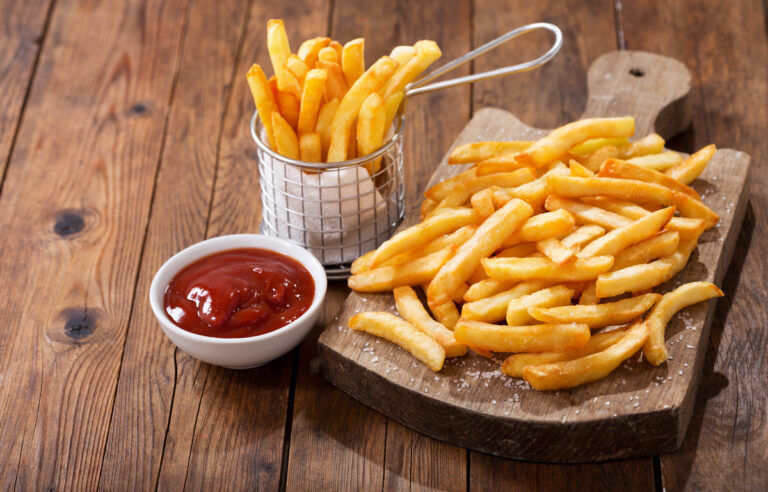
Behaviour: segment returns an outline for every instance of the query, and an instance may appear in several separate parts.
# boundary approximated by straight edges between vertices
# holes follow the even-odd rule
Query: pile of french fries
[[[482,355],[509,354],[501,365],[505,375],[524,379],[536,390],[551,390],[572,387],[599,380],[641,349],[646,360],[656,366],[666,361],[665,328],[674,313],[687,306],[723,294],[715,285],[705,282],[688,283],[662,295],[651,291],[683,270],[702,233],[717,224],[719,218],[688,185],[703,171],[716,150],[712,144],[687,157],[663,150],[665,141],[655,133],[630,143],[635,128],[632,117],[584,119],[562,126],[538,141],[478,142],[455,147],[448,160],[454,164],[473,164],[469,169],[426,190],[421,222],[402,231],[353,263],[348,287],[361,292],[393,291],[399,316],[381,312],[362,312],[350,318],[349,327],[385,338],[405,348],[434,371],[440,371],[446,357],[462,356],[470,349]],[[428,311],[413,287],[423,289]]]
[[[380,148],[402,102],[405,87],[442,55],[435,41],[424,40],[409,46],[396,46],[388,56],[383,56],[366,70],[364,59],[364,39],[358,38],[343,45],[327,37],[316,37],[303,42],[296,53],[292,53],[283,20],[273,19],[267,22],[267,45],[275,76],[267,79],[263,69],[257,63],[251,66],[247,78],[270,147],[287,158],[309,162],[340,162],[370,154]],[[381,160],[365,164],[371,174],[377,173]]]

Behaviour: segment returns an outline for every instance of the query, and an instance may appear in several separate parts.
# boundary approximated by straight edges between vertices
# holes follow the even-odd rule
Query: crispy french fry
[[[637,157],[650,154],[657,154],[662,152],[665,142],[663,138],[656,133],[652,133],[638,140],[618,148],[619,158],[626,159]]]
[[[472,320],[488,322],[496,322],[504,319],[509,303],[513,300],[540,290],[549,287],[550,283],[539,281],[531,281],[527,282],[521,282],[504,291],[472,302],[468,302],[463,305],[461,314],[462,318]]]
[[[600,301],[596,294],[596,283],[591,281],[581,294],[579,301],[579,305],[591,305],[598,304]]]
[[[279,112],[276,111],[272,113],[272,123],[277,151],[282,155],[291,159],[297,160],[300,158],[298,138],[290,124],[283,118]]]
[[[462,319],[457,324],[454,332],[456,340],[471,347],[476,347],[495,352],[539,352],[561,350],[573,347],[581,347],[586,346],[590,338],[590,331],[588,325],[573,324],[555,325],[547,324],[520,326],[504,326]]]
[[[649,238],[661,230],[664,226],[672,217],[674,213],[674,207],[667,207],[643,217],[625,226],[613,230],[584,247],[578,254],[579,258],[587,258],[595,256],[611,255],[615,255],[629,246]]]
[[[675,152],[665,152],[658,154],[650,154],[631,158],[626,161],[631,163],[637,166],[652,170],[660,171],[664,171],[681,162],[683,159],[681,155]]]
[[[584,119],[567,124],[554,130],[550,134],[534,143],[531,147],[519,154],[518,159],[535,167],[541,167],[558,158],[575,146],[590,139],[599,137],[608,138],[619,138],[631,136],[634,132],[634,119],[630,117],[621,117],[617,118],[598,118]]]
[[[479,223],[479,218],[473,210],[467,209],[456,209],[444,212],[413,226],[400,231],[381,245],[373,256],[372,261],[373,266],[378,265],[398,254],[425,244],[442,235],[456,230],[467,225]]]
[[[639,166],[630,162],[617,159],[609,159],[602,164],[598,176],[603,177],[608,177],[630,179],[659,184],[676,191],[687,194],[700,201],[699,195],[696,191],[673,178],[650,168]]]
[[[416,48],[412,46],[408,45],[402,46],[397,46],[393,48],[389,56],[398,63],[398,66],[403,66],[412,58],[416,55]]]
[[[592,329],[602,328],[602,327],[627,323],[637,318],[650,309],[662,298],[660,294],[650,293],[613,302],[594,305],[563,306],[546,308],[542,307],[532,307],[528,309],[528,314],[534,319],[544,323],[566,323],[571,322],[587,324]]]
[[[528,366],[534,366],[567,360],[571,360],[602,351],[619,341],[626,333],[625,327],[607,332],[592,335],[588,343],[584,347],[568,349],[561,351],[533,353],[523,353],[510,355],[502,364],[502,372],[511,377],[522,378],[524,368]]]
[[[425,198],[422,203],[420,210],[420,219],[423,220],[437,207],[438,204],[439,203],[429,198]]]
[[[475,169],[470,169],[454,176],[441,181],[427,189],[424,193],[425,196],[439,203],[441,201],[446,198],[451,191],[457,187],[462,185],[464,182],[476,177],[476,173]]]
[[[503,155],[515,154],[526,149],[534,143],[530,141],[485,141],[483,142],[475,142],[459,145],[450,152],[448,160],[448,164],[458,164],[475,163]]]
[[[376,91],[390,78],[396,67],[396,62],[388,57],[382,57],[369,68],[355,83],[344,96],[334,117],[331,129],[331,139],[327,162],[341,162],[347,158],[347,149],[349,144],[350,130],[364,101],[371,93]]]
[[[331,124],[339,104],[339,99],[332,99],[323,104],[317,115],[315,130],[321,137],[322,152],[324,160],[327,153],[330,143],[331,135]]]
[[[558,265],[546,258],[488,258],[481,260],[486,272],[490,277],[505,280],[541,280],[555,282],[564,282],[594,280],[601,274],[609,271],[613,263],[613,256],[601,256],[577,260],[567,265]]]
[[[540,307],[551,307],[569,305],[574,295],[574,290],[563,285],[558,285],[537,291],[527,295],[510,300],[507,306],[506,313],[506,321],[508,325],[513,326],[530,324],[536,320],[529,315],[529,308]],[[564,324],[570,323],[576,321],[566,321]]]
[[[423,257],[406,264],[376,268],[348,277],[348,285],[350,289],[361,292],[381,292],[388,291],[400,286],[409,285],[418,285],[430,281],[450,257],[454,254],[455,248],[449,247],[442,250]]]
[[[436,319],[450,330],[454,329],[460,317],[459,311],[453,301],[447,301],[447,302],[437,305],[430,306],[430,310]]]
[[[344,98],[348,88],[341,68],[339,64],[334,62],[330,62],[319,59],[316,65],[318,69],[322,69],[326,71],[327,76],[323,94],[324,100],[328,101],[333,99],[337,99],[340,101]]]
[[[411,324],[389,313],[383,312],[365,312],[354,315],[349,321],[349,327],[355,330],[362,331],[387,340],[401,347],[425,364],[432,370],[436,372],[441,370],[445,359],[445,350],[439,343],[420,331]]]
[[[575,222],[574,218],[567,210],[554,210],[556,211],[536,215],[527,220],[515,233],[506,238],[502,245],[505,248],[521,243],[542,241],[548,238],[555,237],[567,233],[573,229]]]
[[[327,76],[327,72],[322,69],[311,69],[306,75],[303,89],[297,126],[297,130],[300,134],[315,131],[318,115],[322,101],[323,93]]]
[[[438,251],[450,246],[457,248],[471,237],[478,228],[474,225],[468,225],[462,227],[451,233],[443,235],[421,246],[409,250],[399,254],[383,262],[380,266],[392,266],[404,264]]]
[[[609,145],[610,146],[603,147],[597,150],[593,153],[582,160],[581,164],[587,169],[595,173],[606,159],[615,158],[618,156],[618,151],[615,146]]]
[[[409,322],[415,327],[432,338],[445,348],[445,357],[455,357],[467,354],[467,347],[457,342],[453,332],[438,322],[432,319],[422,304],[413,288],[409,286],[394,288],[393,292],[398,312],[405,320]]]
[[[335,40],[331,40],[330,44],[329,42],[329,47],[334,48],[332,49],[336,50],[337,56],[337,60],[341,61],[343,52],[343,47],[339,42]]]
[[[334,48],[330,46],[321,49],[318,53],[318,61],[324,61],[324,62],[340,64],[340,61]]]
[[[570,172],[571,176],[578,177],[592,177],[595,173],[578,162],[572,159],[569,163]]]
[[[562,209],[570,213],[574,218],[577,224],[587,224],[596,225],[610,230],[625,226],[633,221],[622,215],[604,210],[600,208],[573,200],[556,196],[548,196],[544,205],[547,210],[553,211]]]
[[[501,173],[514,171],[528,166],[527,165],[516,160],[513,154],[503,154],[485,159],[477,163],[474,168],[476,172],[476,176],[483,176],[491,174]]]
[[[346,79],[347,85],[351,87],[354,83],[365,71],[364,56],[364,38],[358,38],[346,43],[343,48],[341,60],[342,69]]]
[[[496,174],[470,178],[463,181],[451,190],[440,203],[436,209],[460,206],[467,202],[475,192],[482,190],[490,186],[509,187],[514,187],[535,180],[535,175],[530,168],[523,168],[512,172]]]
[[[322,162],[322,152],[320,135],[315,132],[300,133],[299,140],[299,148],[301,160],[307,162],[317,163]]]
[[[576,253],[571,249],[567,247],[560,241],[557,238],[552,237],[536,242],[536,249],[549,259],[555,263],[561,265],[568,263],[576,260]]]
[[[267,79],[262,69],[257,63],[251,66],[247,75],[247,80],[258,112],[268,140],[269,145],[272,149],[276,149],[273,126],[272,128],[272,114],[279,111],[278,107],[268,83]]]
[[[275,98],[281,115],[291,127],[292,129],[296,129],[298,122],[300,107],[299,99],[297,99],[292,93],[280,91],[275,85]]]
[[[290,71],[299,81],[300,85],[303,87],[304,82],[309,69],[307,65],[301,58],[294,54],[291,54],[286,61],[286,69]]]
[[[679,245],[680,235],[677,231],[662,231],[649,238],[631,246],[621,251],[614,256],[614,264],[611,270],[619,270],[631,266],[644,263],[673,254],[677,250]]]
[[[648,337],[648,327],[639,320],[631,326],[620,340],[602,351],[571,360],[556,362],[540,365],[529,365],[523,369],[523,377],[532,387],[540,391],[561,389],[577,386],[602,379],[619,366],[622,362],[630,357],[640,349]]]
[[[629,140],[625,137],[623,138],[594,138],[586,141],[570,149],[569,152],[575,155],[585,157],[592,154],[598,150],[607,146],[619,147],[624,146],[629,144]]]
[[[594,225],[585,225],[579,227],[562,239],[563,245],[569,248],[579,250],[585,245],[604,235],[606,230],[601,227]]]
[[[497,208],[501,206],[509,200],[513,198],[518,198],[527,202],[538,212],[542,210],[547,194],[547,178],[552,175],[558,174],[567,175],[571,172],[562,162],[550,169],[544,175],[533,181],[516,187],[511,189],[503,189],[494,194],[494,201]]]
[[[385,107],[386,115],[384,129],[384,136],[386,137],[389,130],[392,126],[392,124],[400,108],[405,93],[401,91],[391,95],[385,99]]]
[[[503,207],[495,212],[479,226],[473,237],[460,246],[455,256],[448,261],[440,270],[430,284],[427,295],[430,305],[443,303],[451,298],[451,292],[459,285],[467,280],[480,263],[481,259],[486,258],[492,253],[499,248],[504,239],[522,223],[533,214],[532,208],[526,203],[520,200],[512,200]]]
[[[473,194],[470,200],[472,207],[481,219],[484,220],[491,216],[495,211],[493,200],[493,193],[497,187],[488,187]]]
[[[717,150],[715,144],[711,144],[704,147],[679,163],[666,170],[665,174],[675,179],[684,184],[689,184],[698,177],[705,168]]]
[[[278,19],[270,19],[267,23],[267,46],[275,75],[277,79],[277,84],[280,91],[291,93],[298,98],[301,94],[301,88],[296,78],[288,75],[286,67],[286,62],[291,53],[288,37],[282,20]]]
[[[303,42],[300,46],[297,52],[298,57],[302,59],[309,68],[314,68],[318,58],[319,51],[330,43],[331,39],[327,37],[316,37]]]
[[[441,51],[437,44],[433,41],[424,40],[415,43],[416,54],[404,65],[399,67],[392,76],[380,90],[382,95],[385,99],[393,94],[404,90],[405,86],[412,81],[430,65],[441,56]]]
[[[362,157],[375,151],[381,146],[383,139],[386,112],[383,100],[379,94],[375,92],[369,95],[364,101],[361,107],[357,121],[357,154]],[[365,166],[372,177],[380,169],[380,158],[367,162]]]
[[[665,331],[667,325],[674,314],[686,307],[714,297],[720,297],[724,295],[718,287],[708,282],[692,282],[680,286],[673,291],[665,294],[660,301],[656,304],[645,322],[649,329],[649,337],[643,347],[644,356],[652,365],[657,366],[667,360],[668,354],[665,344]]]

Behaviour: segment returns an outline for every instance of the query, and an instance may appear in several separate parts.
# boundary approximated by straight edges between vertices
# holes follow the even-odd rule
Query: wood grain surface
[[[766,182],[768,81],[765,2],[756,0],[591,1],[587,2],[473,0],[432,2],[200,0],[98,2],[91,0],[0,0],[0,278],[5,307],[0,318],[0,489],[177,489],[188,488],[347,489],[544,490],[577,488],[762,490],[768,488],[766,405],[768,393],[758,382],[766,375],[765,310]],[[246,123],[253,107],[242,75],[253,60],[268,65],[263,27],[270,17],[283,17],[292,40],[327,33],[344,40],[365,36],[369,61],[396,43],[438,39],[447,60],[524,23],[545,20],[564,28],[564,51],[543,69],[415,99],[409,106],[406,140],[407,205],[411,208],[452,141],[476,111],[486,106],[508,109],[529,125],[546,129],[579,117],[587,106],[586,70],[599,55],[618,48],[644,50],[676,57],[692,71],[692,125],[670,145],[686,152],[709,142],[743,150],[754,157],[750,205],[725,283],[726,298],[718,303],[692,423],[680,451],[660,456],[590,465],[545,465],[502,459],[445,444],[408,429],[361,404],[326,382],[320,373],[316,344],[320,323],[298,350],[263,368],[238,373],[202,364],[175,349],[162,337],[145,301],[152,271],[173,252],[205,236],[257,231],[260,213],[254,151]],[[540,54],[548,40],[531,35],[475,61],[468,69],[477,72]],[[321,322],[331,321],[349,291],[341,284],[332,286]]]

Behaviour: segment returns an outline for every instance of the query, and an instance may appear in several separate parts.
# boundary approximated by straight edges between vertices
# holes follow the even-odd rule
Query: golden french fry
[[[578,162],[572,159],[569,163],[570,172],[571,176],[578,177],[591,177],[595,175],[595,173]]]
[[[389,56],[398,63],[398,66],[402,67],[412,58],[416,55],[416,48],[408,45],[402,46],[397,46],[393,48]]]
[[[685,267],[689,257],[696,244],[696,239],[681,240],[677,251],[671,255],[662,258],[651,263],[635,265],[611,272],[601,274],[596,280],[596,293],[599,298],[611,297],[629,292],[637,292],[652,288],[668,280]]]
[[[305,62],[301,58],[294,54],[291,54],[286,61],[286,69],[290,71],[299,81],[300,85],[303,87],[309,68]]]
[[[507,306],[506,313],[506,321],[508,325],[512,326],[529,324],[536,321],[528,314],[529,308],[536,307],[551,307],[569,305],[574,295],[574,290],[563,285],[558,285],[537,291],[527,295],[510,300]],[[566,321],[565,324],[577,321]]]
[[[322,101],[323,93],[327,77],[327,72],[322,69],[311,69],[306,75],[301,99],[300,108],[297,126],[297,130],[300,134],[315,131],[318,115]]]
[[[665,331],[667,325],[674,314],[686,307],[714,297],[720,297],[724,295],[718,287],[708,282],[692,282],[680,286],[673,291],[665,294],[660,301],[656,304],[645,322],[649,330],[649,337],[643,348],[644,357],[653,365],[657,366],[667,360],[668,354],[665,344]]]
[[[470,200],[472,207],[481,219],[484,220],[491,216],[495,211],[493,200],[493,193],[496,188],[492,186],[479,191],[473,194]]]
[[[446,211],[411,227],[400,231],[380,246],[372,258],[372,266],[378,265],[398,254],[423,245],[444,234],[452,232],[467,225],[479,223],[479,219],[476,213],[469,209],[456,209]]]
[[[631,163],[637,166],[652,170],[660,171],[664,171],[683,161],[683,159],[681,155],[675,152],[665,152],[658,154],[650,154],[631,158],[626,161]]]
[[[449,154],[448,164],[457,164],[474,163],[487,160],[501,155],[510,154],[515,154],[526,149],[534,143],[530,141],[486,141],[482,142],[473,142],[456,146]]]
[[[435,306],[429,306],[429,309],[432,313],[437,321],[450,330],[453,330],[456,325],[459,321],[459,312],[452,300]],[[426,295],[426,290],[423,291]]]
[[[623,324],[637,318],[650,309],[661,299],[661,294],[650,293],[613,302],[594,305],[563,306],[546,308],[540,307],[533,307],[528,309],[528,314],[533,318],[544,323],[566,323],[571,322],[587,324],[592,329],[601,328],[607,326]]]
[[[517,231],[506,238],[502,245],[505,248],[521,243],[542,241],[548,238],[558,236],[567,233],[573,229],[575,222],[574,218],[567,210],[554,210],[556,211],[536,215],[527,220]]]
[[[350,267],[350,271],[351,275],[355,275],[367,271],[371,270],[373,268],[372,261],[373,256],[375,253],[375,249],[362,255],[353,261]]]
[[[324,62],[340,64],[340,61],[337,55],[336,50],[332,47],[328,46],[321,49],[318,53],[318,61],[324,61]]]
[[[380,88],[380,92],[385,99],[393,94],[404,90],[405,86],[412,81],[430,65],[441,56],[441,51],[437,44],[433,41],[424,40],[415,43],[416,54],[404,65],[399,67],[388,81]]]
[[[513,286],[506,290],[472,302],[468,302],[463,305],[461,314],[462,318],[472,320],[488,322],[496,322],[504,319],[509,303],[513,300],[540,290],[550,286],[550,283],[538,281],[530,281],[528,282],[521,282]]]
[[[552,237],[536,242],[536,249],[549,259],[555,263],[561,265],[568,263],[576,260],[576,253],[571,249],[567,247],[559,240],[556,238]]]
[[[341,61],[343,52],[343,47],[339,42],[335,40],[331,40],[331,41],[328,46],[336,50],[337,56],[337,60]]]
[[[473,237],[460,246],[455,256],[448,261],[440,270],[430,284],[427,296],[430,305],[443,303],[450,299],[452,291],[467,280],[483,259],[498,249],[505,238],[529,217],[533,214],[532,208],[526,203],[521,200],[512,200],[503,207],[495,212],[479,226]]]
[[[286,62],[291,53],[288,37],[282,20],[278,19],[270,19],[267,23],[267,46],[275,75],[277,79],[277,84],[280,91],[290,93],[297,97],[301,96],[301,88],[296,78],[288,75],[286,67]]]
[[[625,137],[621,138],[594,138],[586,141],[570,149],[569,152],[575,155],[585,157],[606,146],[621,147],[629,144],[629,140]]]
[[[275,84],[275,98],[281,115],[291,127],[292,129],[296,129],[298,122],[300,107],[300,102],[292,93],[280,91]]]
[[[383,139],[386,112],[383,100],[379,94],[375,92],[369,95],[364,101],[361,107],[357,121],[357,154],[362,157],[371,153],[381,147]],[[380,165],[380,158],[364,164],[371,176],[378,172]]]
[[[325,70],[327,75],[323,96],[326,101],[337,99],[340,101],[344,98],[348,88],[341,68],[339,64],[334,62],[330,62],[322,60],[317,61],[316,68]]]
[[[475,169],[470,169],[451,177],[443,180],[428,188],[424,193],[425,196],[439,203],[441,201],[447,197],[455,188],[461,186],[465,182],[477,176]]]
[[[561,240],[564,246],[573,249],[580,250],[585,245],[604,235],[606,230],[601,227],[594,225],[585,225],[579,227]]]
[[[420,219],[423,220],[437,207],[438,204],[439,203],[429,198],[425,198],[422,203],[420,210]]]
[[[568,265],[559,265],[546,258],[488,258],[481,260],[486,272],[490,277],[505,280],[541,280],[555,282],[565,282],[594,280],[601,274],[609,271],[613,263],[613,256],[602,256],[576,260]]]
[[[354,315],[349,321],[349,327],[355,330],[362,331],[387,340],[401,347],[425,364],[432,370],[436,372],[441,370],[445,359],[445,349],[437,342],[407,322],[389,313],[383,312],[364,312]]]
[[[283,118],[279,112],[276,111],[272,113],[272,123],[277,152],[286,157],[296,160],[300,159],[299,144],[297,136],[290,124]]]
[[[453,332],[438,322],[432,319],[422,304],[413,288],[408,286],[394,288],[393,292],[398,312],[408,322],[443,346],[445,350],[445,357],[455,357],[467,354],[467,347],[457,342]]]
[[[485,159],[477,163],[474,168],[476,172],[476,176],[483,176],[491,174],[501,173],[514,171],[528,166],[527,165],[516,160],[513,154],[504,155],[504,154]]]
[[[589,284],[581,294],[579,301],[579,305],[592,305],[600,303],[600,298],[596,294],[596,282],[590,282]]]
[[[637,157],[650,154],[657,154],[662,152],[665,142],[663,138],[656,133],[652,133],[638,140],[618,148],[619,158],[626,159]]]
[[[341,162],[347,158],[347,149],[349,145],[350,130],[365,99],[373,92],[377,91],[392,75],[396,67],[396,63],[390,57],[382,57],[369,68],[355,83],[344,96],[334,117],[331,129],[331,139],[327,162]]]
[[[300,133],[299,140],[299,148],[301,160],[305,162],[310,162],[317,163],[322,162],[322,152],[320,135],[315,132]]]
[[[560,157],[573,147],[590,139],[599,137],[608,138],[619,138],[631,136],[634,132],[634,119],[630,117],[620,117],[616,118],[598,118],[584,119],[564,125],[554,130],[547,136],[539,140],[526,150],[519,154],[518,159],[535,167],[541,167]]]
[[[339,104],[339,99],[332,99],[323,104],[318,113],[315,130],[321,137],[322,152],[324,159],[327,154],[328,148],[330,144],[331,134],[331,125]]]
[[[533,388],[541,391],[568,388],[596,381],[605,377],[627,359],[636,353],[642,346],[648,337],[648,327],[639,320],[631,326],[620,340],[602,351],[571,360],[556,362],[540,365],[529,365],[523,369],[523,377]]]
[[[353,290],[361,292],[381,292],[388,291],[400,286],[409,285],[418,285],[430,281],[450,257],[454,254],[455,248],[449,247],[405,264],[376,268],[348,277],[348,287]]]
[[[435,239],[430,242],[399,254],[381,263],[381,266],[392,266],[404,264],[438,251],[450,246],[457,248],[471,237],[478,228],[474,225],[468,225],[462,227],[451,233],[443,235]]]
[[[574,218],[577,224],[589,224],[596,225],[609,230],[625,226],[632,222],[630,219],[622,215],[604,210],[600,208],[573,200],[552,195],[547,198],[544,206],[548,210],[552,211],[559,210],[564,210],[570,213]]]
[[[471,178],[465,180],[451,190],[440,203],[436,209],[460,206],[466,203],[474,193],[490,186],[509,187],[514,187],[535,180],[535,175],[529,167],[510,172]]]
[[[649,238],[661,230],[664,226],[672,217],[674,213],[674,207],[667,207],[643,217],[625,226],[613,230],[584,247],[578,254],[579,258],[587,258],[595,256],[611,255],[615,255],[629,246]]]
[[[597,171],[604,161],[610,158],[616,158],[618,155],[618,149],[610,144],[609,146],[603,147],[597,150],[593,153],[582,160],[581,163],[587,169],[593,172]]]
[[[522,378],[524,368],[528,366],[533,366],[562,361],[567,360],[571,360],[602,351],[619,341],[626,333],[626,328],[620,328],[608,332],[592,335],[588,343],[584,347],[567,349],[562,351],[531,353],[523,353],[511,355],[504,360],[502,364],[502,372],[511,377]]]
[[[319,51],[330,43],[331,39],[327,37],[316,37],[303,42],[300,46],[297,52],[298,57],[302,59],[309,68],[314,68],[318,58]]]
[[[455,336],[458,341],[471,347],[476,347],[495,352],[539,352],[561,350],[573,347],[581,347],[586,346],[590,338],[590,331],[588,326],[573,323],[561,325],[542,324],[538,325],[516,326],[504,326],[475,321],[460,319],[454,331]]]
[[[680,235],[677,231],[667,231],[660,232],[649,238],[631,246],[621,251],[614,256],[614,264],[611,270],[619,270],[631,266],[644,263],[673,254],[677,250],[679,245]]]
[[[260,118],[264,127],[270,147],[276,149],[274,135],[274,131],[272,125],[272,114],[279,111],[278,107],[268,83],[267,79],[262,69],[257,63],[251,66],[247,75],[247,80]]]
[[[386,116],[385,121],[384,130],[385,138],[387,133],[392,126],[392,124],[400,108],[404,95],[404,90],[399,92],[395,93],[385,99],[385,104]]]
[[[704,219],[708,228],[715,225],[719,219],[718,215],[701,202],[685,194],[671,190],[659,184],[616,178],[576,178],[568,176],[555,175],[547,177],[548,187],[551,194],[568,197],[595,196],[607,196],[638,201],[650,201],[666,206],[675,205],[680,213],[686,217]]]
[[[364,56],[364,38],[357,38],[345,44],[342,51],[341,63],[343,72],[347,81],[347,85],[351,87],[354,83],[365,71]]]
[[[675,179],[684,184],[689,184],[698,177],[705,168],[710,160],[714,155],[717,149],[713,143],[704,147],[679,163],[666,170],[665,174]]]
[[[598,176],[603,177],[608,177],[630,179],[659,184],[676,191],[687,194],[696,199],[700,200],[699,194],[693,189],[671,177],[652,169],[639,166],[630,162],[617,159],[609,159],[602,164]]]
[[[568,175],[570,171],[563,163],[558,164],[534,181],[518,186],[512,189],[504,189],[500,190],[494,194],[494,201],[497,208],[500,207],[509,200],[513,198],[518,198],[527,202],[538,212],[541,210],[547,197],[547,177],[557,174]]]

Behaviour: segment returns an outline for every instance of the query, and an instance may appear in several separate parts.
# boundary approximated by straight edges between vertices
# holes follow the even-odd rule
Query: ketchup
[[[276,252],[257,248],[242,248],[217,253],[200,259],[181,270],[166,288],[164,305],[167,316],[180,328],[201,335],[223,338],[237,338],[253,336],[271,332],[290,323],[307,311],[313,300],[315,287],[311,274],[296,260]]]

